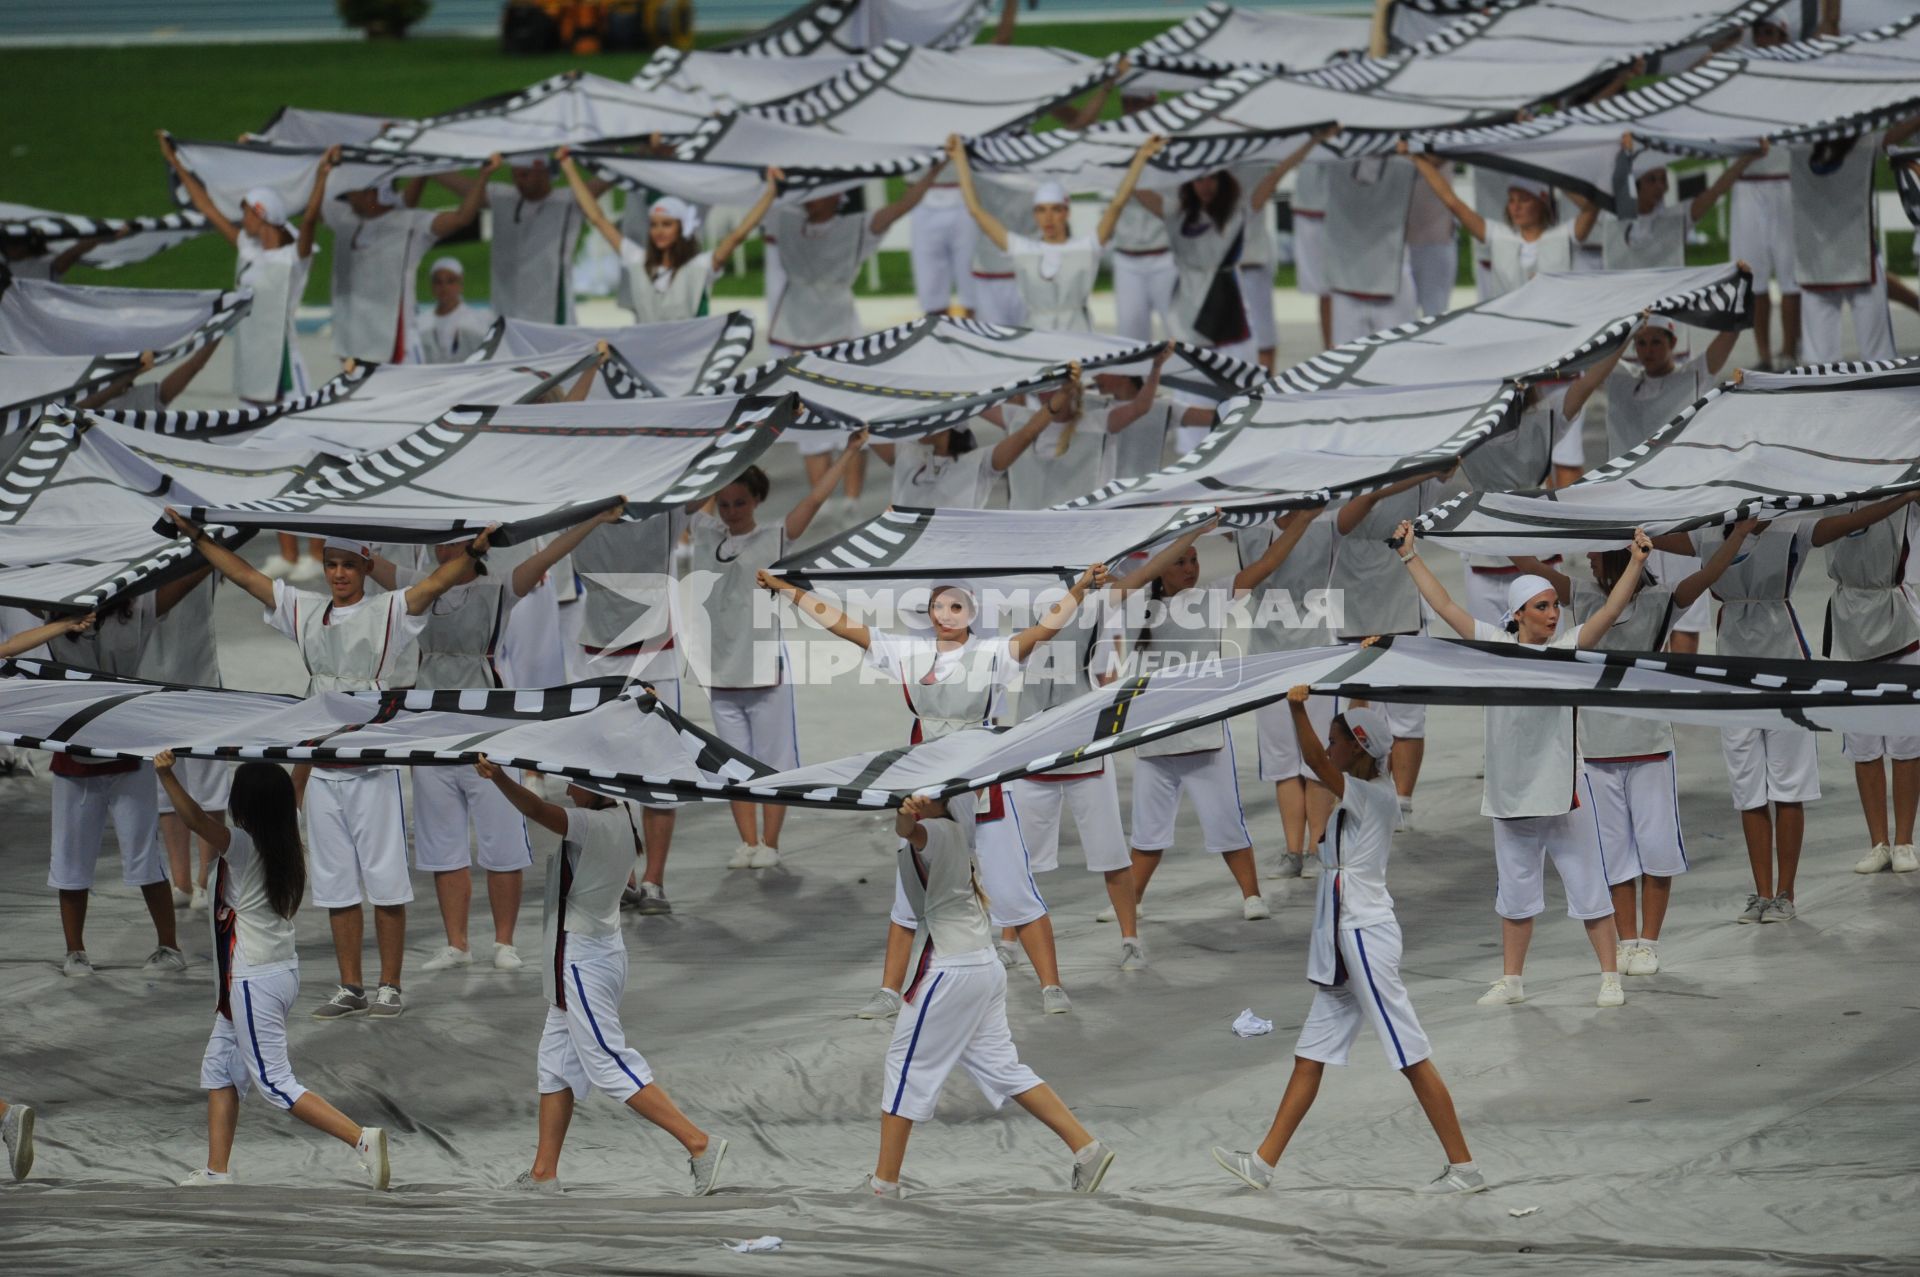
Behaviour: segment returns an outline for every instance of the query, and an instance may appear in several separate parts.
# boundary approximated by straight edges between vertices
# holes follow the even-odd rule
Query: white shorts
[[[619,1012],[627,974],[627,956],[623,947],[617,953],[599,954],[564,963],[564,1008],[549,1006],[538,1049],[537,1084],[540,1095],[569,1090],[581,1101],[595,1088],[622,1104],[654,1080],[647,1062],[639,1052],[626,1045]]]
[[[57,890],[91,890],[107,822],[111,816],[119,848],[123,880],[129,886],[142,887],[167,880],[166,865],[159,838],[156,781],[151,768],[143,765],[135,770],[99,776],[73,777],[53,775],[51,860],[47,885]]]
[[[1920,734],[1896,736],[1877,736],[1854,733],[1843,733],[1843,756],[1852,762],[1875,762],[1884,758],[1899,761],[1920,758]],[[1920,665],[1920,651],[1911,651],[1879,663],[1913,666]]]
[[[975,833],[975,859],[981,887],[987,898],[990,923],[999,928],[1023,926],[1045,916],[1049,912],[1034,880],[1015,799],[1009,787],[1003,790],[1006,813],[997,819],[977,821]],[[895,897],[890,916],[894,923],[912,930],[919,924],[896,874]],[[985,812],[987,804],[983,798],[978,809]]]
[[[909,216],[909,246],[917,303],[924,313],[946,312],[952,294],[958,292],[961,305],[973,306],[974,281],[971,272],[971,262],[978,230],[964,204],[956,198],[951,204],[922,204]]]
[[[1452,291],[1457,277],[1459,249],[1456,242],[1450,240],[1442,243],[1407,245],[1408,261],[1413,280],[1416,303],[1422,315],[1431,317],[1444,313],[1451,308]]]
[[[1793,242],[1791,185],[1789,180],[1737,180],[1729,197],[1729,244],[1731,261],[1745,261],[1751,269],[1753,286],[1757,293],[1764,296],[1771,282],[1777,281],[1783,296],[1799,292],[1795,274],[1795,251]]]
[[[1727,763],[1734,806],[1739,812],[1765,808],[1770,802],[1811,802],[1820,797],[1816,742],[1813,732],[1797,728],[1769,729],[1722,729],[1723,753]]]
[[[558,597],[554,575],[551,571],[546,578],[513,605],[499,647],[499,663],[506,685],[518,687],[550,687],[566,683],[566,646],[560,635]]]
[[[403,905],[414,899],[407,863],[407,838],[399,772],[392,768],[313,769],[305,790],[310,889],[314,906],[322,908],[356,907],[365,900],[377,906]]]
[[[1493,839],[1498,879],[1495,911],[1503,918],[1525,921],[1545,911],[1544,866],[1550,855],[1567,897],[1567,914],[1582,921],[1608,916],[1613,912],[1608,881],[1591,825],[1592,813],[1580,808],[1565,814],[1554,816],[1493,819]]]
[[[1582,808],[1567,817],[1595,837],[1597,851],[1609,886],[1629,882],[1641,876],[1670,878],[1687,872],[1689,867],[1679,821],[1675,759],[1671,753],[1660,759],[1623,762],[1583,761],[1579,785]]]
[[[1268,263],[1244,263],[1239,266],[1240,273],[1239,282],[1254,343],[1259,350],[1273,350],[1277,348],[1277,328],[1274,303],[1274,268]]]
[[[182,758],[176,762],[175,774],[189,795],[205,812],[224,811],[227,807],[232,765],[222,759]],[[155,775],[158,814],[174,815],[173,803]]]
[[[1265,781],[1278,782],[1298,778],[1315,779],[1302,757],[1288,702],[1282,700],[1262,706],[1255,711],[1259,759],[1259,778]],[[1339,712],[1339,697],[1309,696],[1306,706],[1308,718],[1317,737],[1324,747],[1328,742],[1332,720]]]
[[[989,323],[1013,327],[1025,327],[1028,315],[1027,306],[1020,292],[1017,277],[1010,275],[998,275],[984,276],[974,272],[972,276],[975,317]]]
[[[1417,317],[1417,308],[1411,275],[1403,264],[1398,293],[1389,297],[1362,296],[1338,291],[1332,293],[1331,337],[1336,346],[1411,322]]]
[[[1250,847],[1252,840],[1247,828],[1239,792],[1231,733],[1221,748],[1179,754],[1143,757],[1136,754],[1132,792],[1133,848],[1143,852],[1160,852],[1172,847],[1181,792],[1189,794],[1202,828],[1205,850],[1219,855]]]
[[[472,848],[477,846],[479,866],[492,873],[526,870],[533,862],[525,820],[493,783],[482,778],[469,766],[413,767],[413,832],[415,867],[422,871],[441,872],[467,870],[473,862]],[[474,837],[469,839],[469,823]]]
[[[1428,707],[1423,703],[1380,703],[1376,706],[1385,713],[1395,741],[1418,739],[1424,741]]]
[[[1105,873],[1127,868],[1131,863],[1126,836],[1121,824],[1115,769],[1109,765],[1098,774],[1081,777],[1024,778],[1011,782],[1007,789],[1015,796],[1033,873],[1049,872],[1057,868],[1063,808],[1071,810],[1088,871]]]
[[[1325,277],[1325,214],[1313,215],[1296,210],[1293,219],[1294,247],[1297,291],[1314,296],[1326,296],[1328,292]]]
[[[233,1087],[241,1100],[256,1085],[264,1099],[280,1109],[291,1109],[307,1091],[294,1076],[288,1057],[286,1021],[300,987],[297,968],[231,978],[229,993],[232,1020],[217,1012],[201,1064],[199,1086],[206,1091]]]
[[[780,771],[799,767],[794,685],[789,681],[767,688],[732,689],[708,688],[715,734],[729,745]]]
[[[1583,422],[1580,418],[1563,423],[1552,442],[1550,459],[1553,466],[1573,468],[1583,471],[1587,468]]]
[[[1334,1065],[1345,1065],[1363,1022],[1370,1022],[1393,1068],[1405,1069],[1432,1056],[1430,1043],[1417,1018],[1400,975],[1401,931],[1397,921],[1337,931],[1337,946],[1346,969],[1347,983],[1333,988],[1318,987],[1295,1046],[1295,1056]]]
[[[1153,316],[1159,315],[1163,336],[1173,331],[1173,294],[1178,275],[1170,252],[1131,254],[1115,250],[1109,259],[1118,335],[1142,341],[1151,340]]]
[[[996,1111],[1009,1099],[1041,1085],[1043,1081],[1019,1060],[1006,1018],[1006,971],[989,951],[954,956],[967,962],[936,961],[897,1019],[885,1061],[882,1112],[916,1122],[932,1118],[943,1083],[956,1066],[963,1068]]]

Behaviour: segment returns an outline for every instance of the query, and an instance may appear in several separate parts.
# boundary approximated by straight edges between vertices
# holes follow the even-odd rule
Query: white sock
[[[1477,1167],[1475,1161],[1470,1160],[1460,1163],[1450,1163],[1450,1169],[1460,1172],[1469,1173],[1476,1171]]]
[[[1251,1159],[1256,1166],[1269,1174],[1275,1173],[1276,1167],[1269,1164],[1255,1151],[1250,1154]]]
[[[1515,974],[1504,974],[1502,978],[1505,983],[1511,988],[1516,991],[1522,990],[1522,976]]]
[[[1601,974],[1601,982],[1603,987],[1611,983],[1617,983],[1619,979],[1619,973],[1616,971],[1603,971]]]
[[[1073,1155],[1075,1163],[1079,1165],[1088,1165],[1094,1160],[1096,1153],[1099,1148],[1099,1140],[1095,1137],[1083,1148],[1075,1151]]]
[[[870,1185],[877,1192],[893,1192],[899,1188],[899,1183],[895,1181],[886,1181],[881,1179],[876,1175],[870,1175]]]
[[[231,1178],[231,1172],[218,1172],[214,1171],[210,1168],[203,1168],[203,1174],[208,1180],[215,1181],[224,1181]]]
[[[1639,947],[1644,948],[1651,952],[1657,952],[1658,940],[1653,938],[1642,938],[1635,942]]]

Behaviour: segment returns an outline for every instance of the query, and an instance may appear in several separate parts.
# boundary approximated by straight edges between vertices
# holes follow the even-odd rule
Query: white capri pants
[[[106,775],[79,777],[53,776],[51,857],[48,886],[57,890],[91,890],[108,818],[112,820],[119,848],[124,883],[137,888],[166,881],[166,868],[158,833],[157,783],[151,768],[143,764],[138,769]]]
[[[1063,810],[1071,810],[1088,870],[1103,873],[1129,868],[1131,862],[1125,833],[1122,827],[1114,769],[1107,767],[1097,774],[1078,777],[1033,777],[1012,781],[1007,788],[1016,800],[1033,874],[1057,869]]]
[[[1841,289],[1805,287],[1801,292],[1801,339],[1799,358],[1804,365],[1836,362],[1845,358],[1842,337],[1842,312],[1851,309],[1859,359],[1865,361],[1890,360],[1896,357],[1888,300],[1883,279],[1869,285]]]
[[[1259,756],[1259,778],[1265,781],[1278,782],[1297,778],[1316,779],[1303,760],[1289,705],[1283,700],[1258,707],[1255,716]],[[1331,723],[1340,710],[1338,696],[1309,696],[1306,704],[1307,716],[1320,743],[1324,746],[1329,742]]]
[[[781,771],[799,767],[794,685],[789,681],[771,687],[738,689],[708,688],[715,734],[731,746]]]
[[[981,887],[988,899],[988,914],[993,927],[1021,927],[1049,913],[1034,879],[1014,797],[1009,787],[1004,792],[1005,814],[995,819],[976,819],[975,858]],[[908,929],[918,928],[918,920],[896,875],[895,896],[890,915],[893,922]],[[977,809],[985,813],[988,804],[983,800]]]
[[[1593,832],[1609,886],[1629,882],[1641,876],[1671,878],[1687,872],[1689,865],[1681,832],[1677,800],[1677,781],[1674,756],[1670,753],[1660,759],[1629,761],[1584,760],[1578,785],[1584,810],[1592,815],[1579,826]]]
[[[1397,921],[1356,928],[1339,928],[1335,939],[1348,977],[1344,986],[1318,987],[1295,1047],[1295,1056],[1337,1066],[1344,1066],[1364,1021],[1371,1024],[1393,1068],[1405,1069],[1431,1056],[1431,1045],[1416,1016],[1400,974],[1401,931]]]
[[[364,900],[378,906],[404,905],[414,899],[406,858],[407,837],[399,771],[393,768],[314,769],[310,774],[305,791],[310,890],[315,907],[338,908],[358,906]]]
[[[176,761],[176,775],[190,796],[204,811],[213,812],[226,810],[231,781],[231,764],[220,759],[182,758]],[[164,816],[174,814],[173,804],[165,789],[159,785],[156,773],[157,811]]]
[[[1109,259],[1116,312],[1116,330],[1120,335],[1144,341],[1153,337],[1153,317],[1159,316],[1161,334],[1166,335],[1173,333],[1173,295],[1178,273],[1169,250],[1148,254],[1130,254],[1116,250]]]
[[[1786,180],[1738,180],[1729,197],[1730,260],[1747,262],[1752,271],[1752,282],[1757,294],[1764,295],[1771,282],[1777,282],[1783,296],[1795,295],[1801,290],[1796,282],[1790,182]]]
[[[1325,213],[1310,213],[1295,209],[1293,218],[1296,288],[1301,293],[1318,297],[1326,296],[1329,292],[1325,278]]]
[[[1267,263],[1243,263],[1239,265],[1240,274],[1239,279],[1249,325],[1256,348],[1260,350],[1273,350],[1277,348],[1277,328],[1274,303],[1274,267]]]
[[[916,1122],[932,1118],[943,1083],[956,1066],[964,1069],[996,1111],[1009,1099],[1042,1085],[1041,1079],[1019,1060],[1006,1018],[1006,971],[989,950],[936,959],[904,1012],[897,1019],[885,1061],[882,1112]]]
[[[910,252],[917,303],[924,313],[946,312],[952,295],[957,291],[962,305],[973,307],[973,283],[971,265],[978,229],[955,191],[952,203],[929,204],[924,201],[909,218]]]
[[[1023,328],[1027,322],[1027,305],[1019,290],[1017,278],[1012,275],[984,275],[976,272],[972,274],[973,308],[976,317],[992,324]]]
[[[1878,736],[1843,732],[1843,756],[1854,763],[1876,762],[1884,758],[1896,761],[1906,761],[1920,757],[1920,734],[1895,736]],[[1910,651],[1880,663],[1912,666],[1920,665],[1920,651]]]
[[[654,1080],[646,1058],[625,1043],[619,1012],[628,969],[624,940],[612,936],[604,950],[571,956],[563,965],[565,1008],[549,1006],[537,1054],[538,1090],[542,1095],[571,1090],[577,1100],[583,1100],[595,1088],[622,1104]],[[569,949],[584,948],[590,943],[570,936]]]
[[[1444,313],[1451,308],[1451,297],[1458,270],[1458,247],[1453,240],[1442,243],[1426,244],[1409,244],[1406,251],[1414,289],[1414,295],[1420,314],[1429,317]]]
[[[469,869],[474,859],[472,848],[477,846],[479,866],[490,872],[514,872],[531,867],[532,855],[525,820],[491,781],[484,780],[471,767],[417,767],[412,769],[415,866],[422,871],[443,872]],[[469,821],[474,832],[470,845]]]
[[[1796,728],[1768,729],[1722,729],[1723,754],[1727,764],[1734,807],[1740,811],[1757,810],[1774,802],[1812,802],[1820,797],[1816,744],[1813,732]]]
[[[1418,317],[1412,277],[1403,265],[1398,292],[1390,297],[1365,296],[1337,291],[1332,293],[1331,337],[1336,346],[1411,322]]]
[[[1230,733],[1223,747],[1178,754],[1142,757],[1136,754],[1132,792],[1133,848],[1143,852],[1162,852],[1172,846],[1180,796],[1184,792],[1190,796],[1202,828],[1205,850],[1219,855],[1249,847],[1252,841],[1246,825],[1239,790]]]
[[[1545,911],[1544,867],[1550,855],[1566,894],[1568,916],[1582,921],[1608,916],[1613,912],[1606,870],[1600,858],[1598,839],[1592,829],[1592,812],[1583,807],[1559,816],[1493,818],[1493,838],[1498,880],[1495,910],[1501,917],[1518,921],[1532,918]]]
[[[206,1091],[233,1087],[241,1100],[256,1086],[265,1100],[281,1109],[291,1109],[307,1091],[294,1076],[288,1057],[286,1020],[299,990],[299,971],[295,968],[249,976],[233,975],[229,985],[229,1003],[233,1019],[217,1012],[200,1068],[200,1087]]]

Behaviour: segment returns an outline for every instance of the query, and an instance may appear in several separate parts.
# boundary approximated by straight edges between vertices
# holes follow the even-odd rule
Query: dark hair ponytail
[[[306,869],[299,831],[295,794],[291,778],[282,767],[269,762],[252,761],[240,764],[233,774],[228,809],[233,822],[252,839],[262,866],[269,905],[280,918],[291,919],[299,907],[306,885]]]

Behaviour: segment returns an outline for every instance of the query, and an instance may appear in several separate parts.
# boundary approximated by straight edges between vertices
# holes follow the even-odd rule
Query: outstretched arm
[[[54,638],[68,634],[82,632],[95,623],[96,615],[91,612],[82,615],[61,618],[19,633],[0,642],[0,658],[11,658],[38,647]]]
[[[558,836],[565,838],[569,818],[565,809],[536,795],[482,753],[474,765],[475,771],[484,779],[490,781],[520,814]]]
[[[984,235],[998,248],[1005,252],[1008,246],[1008,233],[1004,224],[980,203],[963,140],[956,134],[949,136],[946,143],[947,155],[957,177],[966,207]]]
[[[1624,611],[1634,596],[1648,556],[1653,548],[1651,540],[1642,528],[1635,528],[1630,552],[1630,562],[1617,581],[1603,604],[1580,628],[1577,641],[1580,648],[1589,649],[1596,647]]]
[[[1442,584],[1415,550],[1412,521],[1404,520],[1397,527],[1395,535],[1399,540],[1398,551],[1401,560],[1408,570],[1425,602],[1461,637],[1472,640],[1475,636],[1475,620],[1467,610],[1455,602]]]
[[[1301,759],[1320,782],[1331,791],[1336,800],[1343,798],[1345,777],[1332,763],[1307,712],[1307,702],[1312,692],[1307,685],[1297,685],[1290,689],[1287,698],[1291,720],[1298,742]]]
[[[296,255],[303,261],[311,257],[318,227],[321,223],[327,184],[331,173],[340,161],[341,147],[336,144],[328,149],[318,166],[307,204],[303,212],[296,240]]]
[[[990,43],[997,45],[1007,45],[1012,43],[1017,21],[1019,0],[1004,0],[1001,15]]]
[[[1054,638],[1073,618],[1089,592],[1103,587],[1111,580],[1104,564],[1096,564],[1083,572],[1070,587],[1067,596],[1055,602],[1037,623],[1015,634],[1010,641],[1010,652],[1016,662],[1023,662],[1037,646]]]
[[[1486,220],[1466,202],[1460,198],[1434,158],[1428,154],[1412,154],[1406,142],[1402,141],[1398,146],[1399,154],[1409,154],[1422,177],[1460,224],[1475,239],[1484,243],[1489,235]]]
[[[1263,554],[1235,575],[1232,587],[1236,596],[1246,593],[1259,585],[1284,563],[1324,507],[1312,507],[1293,511],[1287,518],[1284,530],[1276,536]]]
[[[457,208],[437,215],[430,225],[430,232],[437,239],[443,239],[464,229],[476,220],[485,197],[488,179],[503,163],[500,153],[493,153],[481,167],[477,179],[468,190]]]
[[[1585,244],[1595,225],[1600,211],[1598,205],[1577,191],[1569,189],[1564,192],[1570,201],[1574,203],[1578,211],[1572,230],[1573,237],[1580,243]]]
[[[1451,474],[1454,465],[1450,465],[1443,471],[1430,471],[1406,476],[1385,487],[1355,495],[1342,506],[1336,518],[1336,529],[1342,535],[1351,535],[1378,502],[1412,489],[1429,480]]]
[[[919,179],[907,188],[901,198],[875,212],[869,222],[870,231],[876,236],[882,236],[897,220],[913,210],[921,201],[934,184],[945,165],[945,160],[938,161]]]
[[[209,225],[231,244],[237,244],[241,229],[225,216],[212,199],[199,179],[184,168],[178,158],[173,140],[166,130],[160,128],[156,133],[163,156],[181,183],[195,209],[207,218]]]
[[[1762,137],[1759,149],[1739,157],[1726,167],[1715,181],[1691,201],[1689,208],[1689,221],[1696,222],[1700,221],[1721,198],[1725,197],[1752,163],[1769,154],[1771,142]]]
[[[1256,211],[1264,208],[1285,176],[1305,160],[1315,147],[1340,131],[1340,126],[1336,123],[1320,130],[1272,169],[1257,183],[1250,194],[1250,205]]]
[[[872,638],[868,627],[849,618],[837,607],[816,595],[781,579],[762,569],[757,574],[757,582],[761,587],[790,598],[799,610],[834,635],[851,642],[864,650],[870,647]]]
[[[1083,104],[1077,107],[1067,103],[1051,111],[1052,118],[1065,128],[1077,130],[1085,128],[1099,119],[1117,82],[1131,70],[1130,60],[1123,56],[1116,63],[1112,69]]]
[[[496,523],[486,528],[475,538],[462,556],[437,566],[433,572],[406,591],[405,600],[409,615],[418,616],[426,612],[440,596],[448,590],[473,578],[475,563],[488,551],[491,536],[500,526]]]
[[[226,824],[213,818],[198,804],[176,776],[174,750],[162,749],[154,758],[153,763],[158,780],[170,799],[174,813],[190,831],[204,841],[216,856],[223,855],[231,845],[231,832]]]
[[[203,582],[211,571],[211,564],[203,566],[183,576],[174,579],[157,588],[155,592],[155,616],[165,616]]]
[[[738,225],[712,250],[713,269],[716,274],[726,265],[732,255],[760,223],[776,199],[783,174],[779,168],[770,166],[766,171],[766,186],[761,196]]]
[[[1147,585],[1162,574],[1196,544],[1200,537],[1217,528],[1219,521],[1217,517],[1189,529],[1153,555],[1144,563],[1113,583],[1116,595],[1122,596]]]
[[[1097,242],[1104,248],[1112,238],[1119,219],[1134,191],[1138,181],[1150,159],[1166,147],[1167,138],[1157,134],[1149,137],[1138,149],[1115,194],[1104,210],[1096,228]]]
[[[1109,433],[1119,433],[1133,424],[1150,410],[1158,393],[1162,370],[1173,350],[1170,342],[1161,347],[1154,357],[1147,377],[1143,379],[1141,388],[1131,399],[1113,406],[1108,413],[1107,426]]]
[[[1713,555],[1706,560],[1700,569],[1682,580],[1673,590],[1674,607],[1679,610],[1686,609],[1712,586],[1737,557],[1743,544],[1759,525],[1757,520],[1747,519],[1736,524]],[[1661,543],[1664,538],[1654,538],[1653,545],[1657,548],[1665,548]],[[1692,552],[1690,544],[1684,552]]]
[[[203,529],[193,524],[171,507],[167,507],[164,512],[199,553],[218,571],[267,608],[272,609],[275,605],[273,581],[230,550],[207,535]]]
[[[1062,384],[1046,395],[1039,409],[1023,425],[996,444],[991,454],[991,463],[995,472],[1004,472],[1033,444],[1048,425],[1056,421],[1068,420],[1078,413],[1081,399],[1081,365],[1076,361],[1070,363],[1067,375]]]
[[[557,160],[584,215],[617,253],[624,242],[624,236],[608,217],[579,171],[567,147],[560,147],[556,153]]]
[[[1826,545],[1878,522],[1920,499],[1920,491],[1914,491],[1861,506],[1849,512],[1821,519],[1813,526],[1812,543],[1816,548]]]
[[[523,597],[532,591],[551,568],[574,549],[597,527],[617,521],[626,510],[623,496],[619,503],[566,529],[515,567],[511,584],[515,597]]]
[[[1567,390],[1562,401],[1561,415],[1570,421],[1578,417],[1586,404],[1605,382],[1621,361],[1629,343],[1623,340],[1609,355],[1582,373]],[[1642,319],[1648,312],[1642,311]]]
[[[869,435],[865,429],[854,432],[842,453],[838,455],[809,492],[786,516],[783,527],[786,539],[791,542],[802,536],[820,509],[829,498],[845,472],[866,445]]]
[[[1165,217],[1165,204],[1163,196],[1159,192],[1137,188],[1133,193],[1133,199],[1144,207],[1155,217]]]

